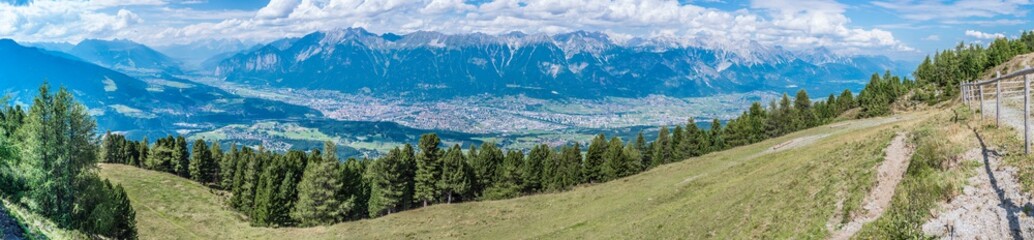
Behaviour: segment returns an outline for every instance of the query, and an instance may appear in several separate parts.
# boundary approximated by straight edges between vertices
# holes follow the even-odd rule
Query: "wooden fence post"
[[[979,99],[978,99],[980,106],[979,110],[980,112],[981,120],[984,120],[985,109],[984,108],[984,87],[980,85],[975,86],[978,88]]]
[[[1024,78],[1024,124],[1024,152],[1026,156],[1030,154],[1030,126],[1029,122],[1030,110],[1030,82],[1031,78],[1030,75],[1025,75]],[[1030,67],[1026,65],[1025,69],[1030,69]]]
[[[1001,112],[1000,114],[1001,106],[1001,78],[1000,80],[1001,74],[999,70],[996,74],[996,79],[998,79],[998,81],[996,81],[996,127],[1000,127],[1000,122]]]

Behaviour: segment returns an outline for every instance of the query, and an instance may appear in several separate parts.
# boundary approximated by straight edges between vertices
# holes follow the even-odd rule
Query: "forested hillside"
[[[90,236],[100,236],[119,239],[136,239],[135,213],[122,186],[112,185],[109,181],[100,179],[97,175],[98,149],[95,132],[96,124],[83,105],[79,104],[64,87],[53,94],[48,85],[44,84],[29,109],[25,111],[18,107],[7,106],[0,114],[0,170],[0,196],[12,203],[29,209],[32,213],[41,215],[61,228],[78,230]]]

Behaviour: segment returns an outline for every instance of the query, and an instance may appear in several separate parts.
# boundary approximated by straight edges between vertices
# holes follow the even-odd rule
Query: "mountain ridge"
[[[751,45],[750,56],[729,51],[696,47],[669,41],[634,39],[618,43],[604,33],[579,31],[552,35],[515,32],[499,35],[490,35],[482,33],[455,34],[421,31],[400,35],[391,33],[375,34],[360,28],[347,28],[331,31],[317,31],[299,38],[281,39],[253,50],[239,53],[220,62],[212,72],[231,81],[280,87],[325,89],[352,92],[365,89],[384,94],[409,94],[434,98],[496,92],[506,95],[521,94],[550,98],[597,98],[603,96],[631,97],[660,94],[682,97],[704,96],[714,94],[776,89],[784,93],[787,86],[822,87],[829,80],[845,80],[862,81],[874,72],[899,71],[902,64],[881,56],[839,56],[826,49],[808,52],[792,52],[779,47],[767,47],[756,43]]]

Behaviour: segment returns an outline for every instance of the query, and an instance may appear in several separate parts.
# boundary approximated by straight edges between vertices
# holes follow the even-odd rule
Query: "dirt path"
[[[1016,168],[1000,165],[1000,155],[994,150],[988,148],[977,134],[981,147],[972,149],[965,154],[965,161],[979,161],[983,166],[977,170],[977,174],[969,179],[969,185],[963,189],[963,194],[957,197],[950,202],[942,205],[941,212],[935,214],[933,219],[926,223],[922,227],[923,232],[929,235],[946,239],[1034,239],[1034,219],[1030,216],[1034,206],[1030,195],[1022,192],[1019,184],[1016,179]]]
[[[867,211],[863,215],[854,217],[851,221],[833,233],[831,239],[848,239],[858,232],[864,224],[875,220],[881,216],[890,203],[894,194],[896,188],[903,177],[912,154],[913,150],[906,142],[906,135],[900,132],[892,141],[885,151],[885,158],[878,168],[876,186],[868,194],[863,202],[863,208]]]

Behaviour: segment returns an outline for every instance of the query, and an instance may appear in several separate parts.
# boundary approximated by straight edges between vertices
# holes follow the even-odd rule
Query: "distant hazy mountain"
[[[219,89],[175,78],[165,74],[157,74],[155,78],[142,80],[90,63],[78,60],[60,53],[32,47],[24,47],[11,40],[0,38],[0,91],[12,95],[16,103],[31,103],[31,98],[37,94],[36,90],[46,80],[55,89],[65,87],[90,109],[91,114],[97,116],[101,129],[121,130],[150,135],[168,134],[177,129],[191,128],[177,125],[184,123],[191,125],[202,125],[210,123],[229,123],[272,118],[318,116],[319,113],[307,108],[265,100],[242,98]]]
[[[249,46],[239,40],[218,39],[216,40],[205,40],[182,44],[176,44],[161,46],[154,46],[155,49],[171,57],[184,63],[185,69],[200,69],[208,67],[214,67],[214,63],[206,66],[206,62],[218,62],[234,54],[247,49]]]
[[[866,80],[871,73],[897,69],[899,64],[885,57],[855,56],[838,56],[825,51],[799,53],[754,44],[731,51],[699,48],[660,39],[634,39],[618,44],[604,34],[584,31],[553,35],[530,35],[517,32],[502,35],[470,34],[451,35],[434,32],[416,32],[404,35],[388,34],[377,35],[360,28],[350,28],[336,31],[316,32],[303,37],[275,41],[260,48],[238,54],[221,62],[214,72],[230,81],[282,87],[327,89],[346,91],[370,91],[376,94],[400,94],[418,97],[442,97],[481,94],[525,94],[542,97],[565,97],[594,98],[604,96],[640,96],[658,94],[683,97],[758,90],[774,90],[783,91],[789,87],[827,86],[840,80]]]
[[[102,66],[123,71],[180,73],[179,63],[173,59],[144,45],[127,40],[104,40],[88,39],[82,41],[66,52],[79,58]]]

